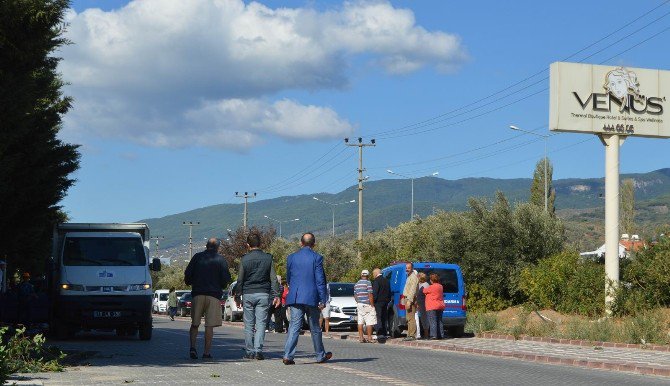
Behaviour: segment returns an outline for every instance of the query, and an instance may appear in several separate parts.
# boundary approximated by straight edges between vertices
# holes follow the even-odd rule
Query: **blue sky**
[[[377,138],[377,147],[365,149],[365,166],[371,179],[391,178],[386,169],[421,177],[438,170],[440,178],[487,177],[530,177],[536,161],[544,155],[541,139],[508,130],[510,123],[543,134],[548,132],[548,65],[589,47],[568,60],[666,70],[670,54],[667,48],[670,4],[660,1],[625,2],[451,1],[332,2],[310,1],[138,1],[73,1],[68,36],[74,44],[63,49],[61,71],[70,84],[65,91],[76,99],[73,110],[66,116],[61,138],[82,145],[82,166],[75,176],[78,180],[62,204],[74,221],[130,221],[170,214],[220,203],[238,203],[234,191],[258,192],[258,199],[319,192],[337,192],[356,183],[357,153],[343,145],[343,136]],[[596,137],[582,134],[559,134],[549,138],[549,157],[554,163],[554,178],[604,176],[604,149]],[[630,138],[621,149],[621,172],[644,172],[669,166],[666,140]],[[537,76],[481,102],[473,103],[540,72]]]

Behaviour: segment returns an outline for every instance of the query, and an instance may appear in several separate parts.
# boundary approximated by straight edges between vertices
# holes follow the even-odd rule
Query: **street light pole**
[[[439,172],[435,172],[429,175],[424,176],[420,177],[408,176],[398,173],[395,172],[389,169],[387,169],[387,173],[394,175],[396,175],[411,180],[411,214],[410,219],[411,221],[414,217],[414,179],[417,178],[428,177],[432,177],[436,176],[440,173]]]
[[[359,148],[358,189],[358,235],[358,242],[362,241],[363,235],[363,181],[365,180],[363,176],[363,148],[376,146],[376,142],[375,139],[371,139],[370,143],[363,143],[361,137],[358,138],[358,143],[349,144],[349,138],[344,139],[346,146],[355,146]],[[361,252],[359,247],[357,254],[357,258],[360,262],[361,258]]]
[[[356,201],[357,200],[352,200],[344,202],[336,203],[331,203],[327,201],[320,199],[316,197],[313,197],[313,199],[324,203],[331,206],[332,214],[332,235],[334,238],[335,234],[335,206],[336,206],[349,203],[355,203]]]
[[[286,223],[298,221],[301,219],[297,218],[289,220],[281,221],[280,221],[266,215],[264,215],[264,217],[272,221],[279,223],[279,237],[282,238],[282,223]]]
[[[193,256],[192,249],[192,232],[193,226],[201,225],[200,224],[200,222],[196,222],[190,221],[187,222],[185,221],[181,224],[189,227],[189,256],[191,257]]]
[[[550,135],[536,133],[534,132],[521,129],[513,125],[509,125],[510,129],[523,132],[529,134],[541,137],[544,139],[544,208],[545,212],[548,212],[548,182],[547,173],[548,168],[547,163],[547,142]]]
[[[244,207],[243,222],[243,226],[245,230],[245,234],[246,233],[247,227],[247,211],[248,199],[251,198],[255,198],[257,194],[255,192],[251,195],[248,194],[248,192],[244,192],[244,195],[238,193],[240,192],[235,192],[235,196],[239,198],[244,198]]]

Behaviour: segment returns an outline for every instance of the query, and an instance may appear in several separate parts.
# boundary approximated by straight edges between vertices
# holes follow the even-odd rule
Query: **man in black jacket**
[[[245,338],[245,359],[251,359],[264,360],[262,352],[269,309],[271,304],[275,307],[281,306],[280,300],[279,285],[274,267],[273,256],[262,251],[260,247],[261,241],[259,234],[255,233],[250,233],[247,238],[247,246],[250,251],[241,258],[238,271],[238,277],[235,292],[235,300],[239,305],[240,299],[243,305]]]
[[[213,328],[222,325],[222,313],[220,302],[223,292],[231,278],[227,262],[225,258],[217,253],[221,242],[215,238],[210,238],[207,242],[205,251],[197,253],[191,259],[185,271],[185,283],[192,286],[192,324],[190,328],[190,355],[191,359],[197,359],[196,340],[200,323],[203,316],[205,317],[205,343],[202,359],[211,359],[211,348],[213,336]]]
[[[373,296],[375,309],[377,317],[377,321],[376,330],[378,339],[385,339],[388,333],[388,315],[387,308],[388,304],[391,300],[390,285],[387,279],[382,274],[380,268],[375,268],[373,271],[374,280],[372,284],[373,288]]]

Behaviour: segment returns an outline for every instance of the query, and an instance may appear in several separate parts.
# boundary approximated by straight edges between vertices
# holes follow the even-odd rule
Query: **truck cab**
[[[115,329],[118,335],[135,335],[138,331],[141,340],[150,340],[152,333],[152,283],[149,269],[160,270],[160,261],[149,262],[148,244],[149,230],[146,224],[59,224],[54,231],[54,245],[53,252],[54,260],[52,276],[51,329],[61,338],[71,335],[81,329]]]

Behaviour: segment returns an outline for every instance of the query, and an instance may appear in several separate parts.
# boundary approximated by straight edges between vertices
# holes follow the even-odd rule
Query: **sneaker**
[[[318,363],[323,363],[331,359],[333,355],[332,352],[327,352],[324,357],[319,361],[316,362]]]
[[[258,360],[264,360],[265,358],[263,354],[259,352],[255,354],[255,359]]]
[[[282,362],[283,362],[284,365],[295,365],[295,361],[291,359],[283,358]]]

